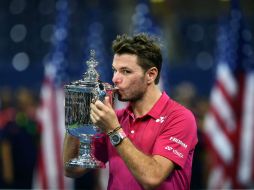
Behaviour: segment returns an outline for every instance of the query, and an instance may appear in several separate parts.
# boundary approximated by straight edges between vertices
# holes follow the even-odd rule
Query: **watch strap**
[[[119,131],[118,131],[114,133],[109,136],[110,138],[111,144],[116,147],[117,146],[127,137],[126,133],[122,130],[121,130]],[[114,140],[117,139],[116,141]]]
[[[126,133],[122,130],[117,132],[123,140],[125,138],[127,137]]]
[[[121,130],[121,126],[119,126],[117,127],[111,131],[106,134],[109,136],[113,134],[119,130],[120,128]]]

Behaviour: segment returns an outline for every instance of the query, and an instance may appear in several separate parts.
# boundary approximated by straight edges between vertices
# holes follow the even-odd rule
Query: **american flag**
[[[38,110],[38,119],[41,125],[41,144],[39,154],[38,168],[35,173],[34,186],[35,189],[72,189],[72,180],[65,178],[63,169],[62,152],[62,148],[65,130],[64,117],[64,94],[62,86],[64,78],[66,78],[64,70],[66,63],[66,59],[65,55],[67,49],[66,44],[66,40],[68,33],[68,0],[58,0],[56,3],[57,15],[55,28],[52,40],[53,47],[52,50],[45,61],[45,75],[41,90],[41,105]]]
[[[254,111],[254,54],[251,45],[252,36],[244,21],[243,15],[239,7],[238,1],[232,0],[230,15],[220,24],[218,38],[217,67],[216,72],[215,83],[211,91],[210,104],[210,109],[205,119],[204,128],[204,132],[207,138],[209,155],[210,171],[208,177],[208,189],[254,188]]]

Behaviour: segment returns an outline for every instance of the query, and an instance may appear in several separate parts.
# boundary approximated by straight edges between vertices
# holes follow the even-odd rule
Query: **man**
[[[154,39],[145,34],[139,34],[132,37],[126,35],[118,36],[112,45],[114,53],[113,63],[112,65],[114,73],[112,80],[118,89],[119,100],[124,101],[128,101],[129,105],[123,110],[114,111],[107,96],[103,102],[98,100],[91,104],[91,110],[90,114],[91,120],[105,132],[104,138],[99,138],[95,144],[95,156],[103,162],[109,162],[109,176],[108,189],[113,190],[123,190],[158,189],[160,190],[177,189],[181,190],[190,188],[192,161],[195,146],[197,142],[197,129],[195,120],[192,113],[188,110],[168,97],[165,92],[161,92],[158,86],[162,61],[161,51]],[[78,143],[73,140],[73,138],[67,135],[65,141],[64,161],[66,162],[78,152],[77,148],[72,148],[67,151],[65,147],[77,147]],[[65,171],[67,176],[75,177],[84,173],[86,169],[69,169],[67,167]]]

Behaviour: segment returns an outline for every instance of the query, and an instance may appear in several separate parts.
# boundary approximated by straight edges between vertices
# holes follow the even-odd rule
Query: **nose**
[[[119,84],[122,80],[120,74],[117,72],[115,72],[113,76],[112,81],[114,84]]]

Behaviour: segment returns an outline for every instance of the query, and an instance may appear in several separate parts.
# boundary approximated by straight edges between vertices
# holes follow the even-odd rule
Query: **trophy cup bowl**
[[[110,84],[101,82],[99,80],[99,75],[95,68],[98,63],[95,59],[95,52],[91,49],[91,58],[86,62],[88,66],[88,70],[84,74],[84,78],[80,80],[72,82],[71,84],[64,86],[65,100],[65,126],[67,133],[78,138],[80,142],[79,153],[78,157],[68,161],[66,164],[67,167],[97,168],[101,168],[105,167],[104,163],[96,159],[92,152],[93,146],[92,146],[94,138],[100,138],[102,131],[94,124],[92,122],[90,118],[90,103],[98,99],[102,101],[104,100],[105,96],[109,96],[111,104],[113,104],[114,93],[114,89]]]

